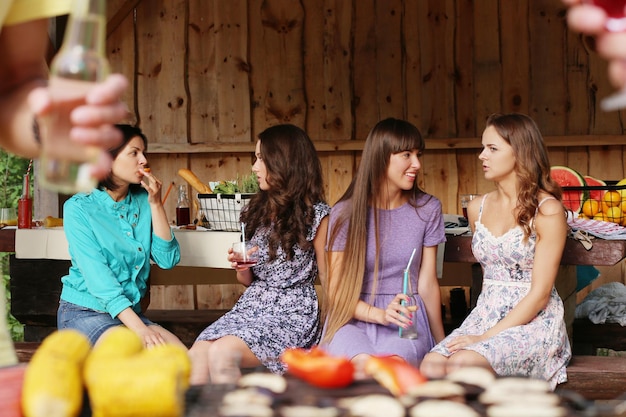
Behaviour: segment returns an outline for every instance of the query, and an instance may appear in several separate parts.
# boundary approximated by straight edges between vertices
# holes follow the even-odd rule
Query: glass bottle
[[[49,90],[54,110],[47,115],[40,118],[42,149],[40,168],[40,183],[48,189],[67,194],[91,191],[97,184],[97,180],[91,176],[90,163],[95,162],[100,152],[98,148],[92,146],[80,145],[70,140],[69,133],[71,128],[70,113],[75,107],[84,104],[87,93],[99,82],[104,80],[109,73],[109,64],[105,54],[106,30],[106,0],[74,0],[66,29],[63,43],[59,52],[52,61],[50,71]]]
[[[177,226],[185,226],[190,224],[190,207],[189,200],[187,194],[187,188],[185,184],[180,184],[178,191],[178,200],[176,208],[176,222]]]
[[[32,199],[30,196],[30,174],[24,174],[22,194],[18,201],[18,228],[23,229],[30,229],[32,226]]]

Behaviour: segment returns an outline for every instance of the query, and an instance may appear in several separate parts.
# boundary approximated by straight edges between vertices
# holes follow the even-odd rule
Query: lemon
[[[601,221],[605,221],[605,222],[609,221],[607,217],[604,212],[598,212],[593,218],[593,220]]]
[[[588,218],[593,218],[600,210],[600,202],[594,199],[587,199],[583,204],[582,209],[582,213]]]
[[[607,191],[604,195],[603,199],[605,203],[606,203],[608,207],[615,207],[620,205],[622,201],[622,196],[619,192],[612,190],[611,191]]]
[[[622,199],[626,199],[626,189],[617,190],[617,192],[621,194]],[[626,178],[624,178],[617,183],[616,186],[626,186]]]
[[[623,220],[623,215],[622,211],[619,207],[615,206],[616,207],[611,207],[606,214],[608,221],[619,224],[621,224]]]

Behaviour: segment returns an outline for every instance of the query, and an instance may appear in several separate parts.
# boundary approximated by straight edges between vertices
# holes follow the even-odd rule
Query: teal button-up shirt
[[[115,202],[106,191],[96,189],[88,194],[76,194],[64,203],[64,228],[69,247],[71,266],[68,274],[61,279],[63,284],[61,299],[91,309],[108,313],[114,318],[123,310],[131,306],[135,312],[140,313],[140,300],[146,293],[151,259],[162,269],[172,269],[180,260],[180,247],[172,232],[170,241],[166,241],[153,234],[151,214],[147,193],[144,189],[131,190],[123,201]]]

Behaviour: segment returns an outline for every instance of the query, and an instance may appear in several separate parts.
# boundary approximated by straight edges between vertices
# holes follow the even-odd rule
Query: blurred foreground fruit
[[[0,416],[5,417],[22,417],[22,410],[21,401],[24,376],[27,364],[19,364],[10,366],[0,367],[0,403],[1,407]]]
[[[301,348],[287,348],[281,356],[281,360],[287,365],[287,372],[307,382],[312,385],[322,388],[342,388],[348,386],[353,382],[355,369],[354,364],[347,358],[331,356],[318,347],[314,347],[309,350]]]
[[[184,414],[184,393],[189,386],[190,362],[185,348],[174,345],[161,345],[145,350],[139,337],[126,327],[117,327],[104,334],[85,362],[84,376],[94,417],[178,417]]]
[[[25,372],[22,396],[22,406],[25,417],[70,417],[77,416],[82,409],[83,393],[82,371],[84,362],[90,350],[90,342],[83,334],[73,330],[65,329],[57,331],[46,337],[40,347],[36,350],[27,367]]]
[[[427,378],[423,376],[419,370],[401,358],[396,356],[370,356],[365,363],[365,372],[371,376],[383,386],[389,390],[391,394],[397,397],[401,396],[408,392],[411,388],[427,382]]]

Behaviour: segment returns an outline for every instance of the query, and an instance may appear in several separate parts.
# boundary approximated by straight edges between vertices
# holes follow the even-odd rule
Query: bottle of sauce
[[[178,191],[178,200],[176,208],[176,222],[177,226],[185,226],[190,224],[190,207],[189,200],[187,194],[187,188],[185,184],[180,184]]]
[[[24,175],[23,184],[23,188],[21,196],[18,201],[18,228],[23,229],[30,229],[32,226],[32,199],[30,196],[30,183],[29,179],[30,175],[28,173]]]
[[[77,192],[90,192],[97,184],[97,180],[91,176],[90,164],[96,161],[100,151],[92,146],[80,145],[68,139],[71,127],[70,114],[74,108],[85,103],[85,97],[92,88],[109,74],[110,66],[106,56],[106,0],[74,0],[66,28],[63,43],[60,50],[51,63],[49,85],[50,96],[55,110],[40,119],[42,150],[40,162],[40,184],[48,189],[66,194],[73,194]]]

